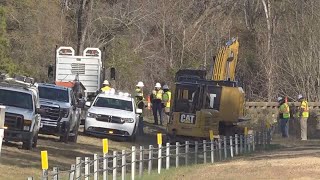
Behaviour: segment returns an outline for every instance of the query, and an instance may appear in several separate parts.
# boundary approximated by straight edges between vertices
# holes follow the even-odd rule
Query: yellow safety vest
[[[170,108],[171,104],[170,101],[171,103],[171,92],[170,91],[166,91],[168,92],[163,93],[163,102],[167,108]]]
[[[280,107],[279,109],[279,113],[280,113],[284,114],[282,115],[283,117],[281,118],[286,118],[284,119],[290,118],[290,111],[289,107],[287,103],[283,103]]]
[[[110,86],[106,86],[102,88],[101,87],[101,91],[106,92],[104,91],[108,91],[112,88]]]
[[[153,91],[153,95],[155,95],[155,99],[159,99],[162,100],[163,91],[161,90],[158,91],[154,90]]]
[[[305,118],[309,117],[309,111],[308,102],[304,100],[305,101],[302,101],[300,108],[304,110],[302,113],[302,117],[307,117]]]

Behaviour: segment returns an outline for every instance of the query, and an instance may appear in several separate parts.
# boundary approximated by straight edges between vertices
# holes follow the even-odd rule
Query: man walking
[[[300,94],[299,93],[298,98],[299,102],[301,103],[299,109],[298,115],[300,123],[301,131],[301,140],[307,140],[307,122],[309,115],[309,110],[308,103],[304,97]]]
[[[155,88],[152,92],[151,98],[153,114],[154,118],[154,124],[157,125],[158,125],[158,114],[159,112],[160,120],[160,125],[162,125],[163,118],[162,117],[162,100],[163,90],[161,90],[161,85],[160,83],[156,83]]]
[[[290,113],[290,109],[288,105],[282,97],[278,97],[278,101],[280,106],[279,109],[280,126],[281,127],[282,137],[286,138],[289,137],[289,125]]]

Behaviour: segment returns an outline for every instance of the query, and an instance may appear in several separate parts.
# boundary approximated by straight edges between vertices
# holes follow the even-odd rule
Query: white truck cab
[[[97,135],[108,136],[106,135],[126,137],[132,139],[130,140],[135,140],[139,122],[139,114],[143,110],[139,109],[136,109],[135,101],[130,94],[119,92],[117,93],[110,91],[98,94],[93,103],[89,102],[86,103],[86,106],[91,107],[88,109],[87,116],[85,122],[85,134]]]

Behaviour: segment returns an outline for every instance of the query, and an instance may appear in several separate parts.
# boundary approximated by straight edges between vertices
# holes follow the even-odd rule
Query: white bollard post
[[[176,168],[180,167],[179,166],[179,146],[180,146],[179,142],[176,142]]]
[[[136,151],[135,146],[132,146],[132,154],[131,169],[131,179],[134,180],[135,179],[135,175],[136,163]]]
[[[170,167],[170,143],[166,143],[166,169],[168,170]]]
[[[238,134],[235,134],[235,150],[237,156],[239,152],[238,151]]]
[[[94,180],[98,180],[98,174],[99,176],[98,171],[99,166],[98,155],[97,154],[94,154]]]
[[[108,158],[107,153],[104,153],[103,156],[104,157],[103,160],[103,180],[108,180]],[[80,180],[80,175],[79,178]]]
[[[253,151],[255,151],[255,134],[257,133],[253,133],[252,139]]]
[[[149,152],[148,167],[148,174],[151,174],[152,166],[153,151],[153,146],[151,145],[149,145]]]
[[[224,155],[225,159],[227,159],[227,140],[225,135],[224,138],[224,153],[225,157]]]
[[[159,144],[158,147],[158,174],[162,173],[161,172],[161,170],[162,160],[161,162],[162,158],[162,144]]]
[[[5,115],[6,107],[4,106],[0,106],[0,155],[1,157],[2,144],[4,136],[4,130],[5,126],[4,128]]]
[[[76,176],[76,179],[80,179],[81,175],[81,167],[82,169],[81,165],[82,165],[81,161],[81,157],[76,157],[76,168],[75,172]]]
[[[117,178],[117,151],[114,151],[113,154],[113,180],[116,180]]]
[[[240,140],[239,138],[240,144],[240,154],[244,153],[243,152],[243,135],[240,135]]]
[[[211,140],[211,163],[214,163],[214,140]]]
[[[198,162],[198,143],[199,142],[195,141],[195,164],[199,163]]]
[[[221,162],[222,158],[222,151],[221,138],[219,137],[218,141],[219,145],[218,143],[219,153],[219,159]]]
[[[189,141],[186,141],[185,144],[185,161],[186,167],[188,165],[188,161],[189,149]]]
[[[230,153],[232,159],[233,157],[233,139],[231,135],[230,137]]]
[[[85,180],[89,180],[90,170],[90,158],[89,157],[85,157]]]
[[[140,151],[139,155],[140,153],[139,160],[139,177],[141,178],[142,177],[143,169],[143,153],[144,155],[143,150],[143,146],[140,146]]]
[[[126,154],[125,150],[122,150],[122,180],[125,180],[126,176]]]
[[[207,157],[206,150],[206,140],[203,140],[203,147],[204,159],[204,163],[207,163],[206,158]]]

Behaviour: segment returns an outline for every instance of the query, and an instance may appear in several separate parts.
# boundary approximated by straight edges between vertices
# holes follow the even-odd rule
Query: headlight
[[[63,118],[67,118],[69,115],[69,108],[64,109],[66,108],[62,108],[60,112],[61,112],[61,115]]]
[[[133,123],[134,121],[134,119],[132,118],[122,118],[121,121],[124,122],[129,123]]]
[[[92,113],[88,112],[87,115],[87,117],[92,118],[97,118],[97,114]]]
[[[24,120],[24,124],[23,129],[25,131],[29,131],[32,124],[32,121],[30,120]]]

